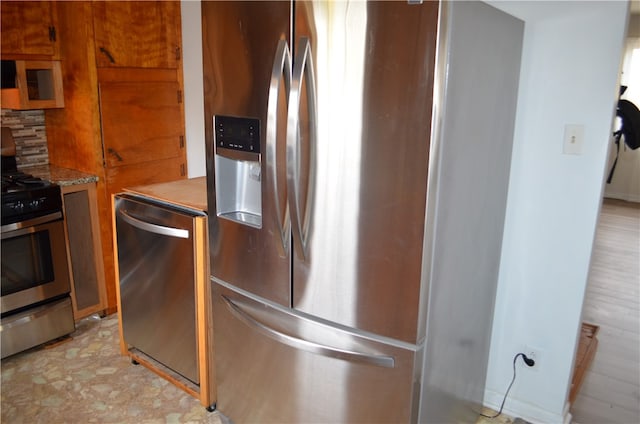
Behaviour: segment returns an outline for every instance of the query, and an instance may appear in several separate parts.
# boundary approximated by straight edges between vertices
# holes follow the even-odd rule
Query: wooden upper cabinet
[[[176,68],[181,57],[180,44],[181,20],[180,1],[117,1],[103,2],[93,2],[93,17],[95,36],[96,61],[98,67]]]
[[[176,157],[184,157],[184,139],[181,104],[181,92],[177,82],[165,81],[112,81],[99,83],[100,106],[102,126],[105,167],[111,168]]]
[[[0,7],[1,23],[1,36],[0,47],[3,58],[28,59],[32,58],[39,59],[55,58],[58,54],[54,2],[48,1],[2,1]]]

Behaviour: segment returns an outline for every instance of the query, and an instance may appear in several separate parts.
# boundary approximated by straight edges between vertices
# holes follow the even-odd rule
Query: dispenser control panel
[[[224,116],[220,115],[216,115],[214,120],[216,143],[217,147],[253,153],[260,153],[260,123],[259,119],[253,118]]]

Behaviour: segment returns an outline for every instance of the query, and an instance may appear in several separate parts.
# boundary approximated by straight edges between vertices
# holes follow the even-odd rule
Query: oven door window
[[[3,240],[1,256],[2,263],[1,280],[1,287],[3,296],[49,283],[55,280],[49,231],[45,230],[18,236]]]

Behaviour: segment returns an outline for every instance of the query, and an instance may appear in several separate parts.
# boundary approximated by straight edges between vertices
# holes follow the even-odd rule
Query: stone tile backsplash
[[[45,124],[44,110],[32,110],[20,111],[16,110],[2,109],[0,114],[2,126],[11,128],[16,145],[16,160],[18,168],[24,168],[33,166],[46,165],[49,163],[48,151]]]

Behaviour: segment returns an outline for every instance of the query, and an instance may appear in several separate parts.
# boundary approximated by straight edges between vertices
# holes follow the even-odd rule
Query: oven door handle
[[[62,218],[62,213],[59,211],[50,214],[27,220],[1,226],[1,232],[4,233],[9,231],[13,231],[26,228],[32,227],[57,220]]]
[[[118,212],[124,221],[133,226],[144,231],[166,236],[189,239],[189,231],[187,230],[178,228],[163,226],[143,221],[130,215],[124,210],[119,210]]]

